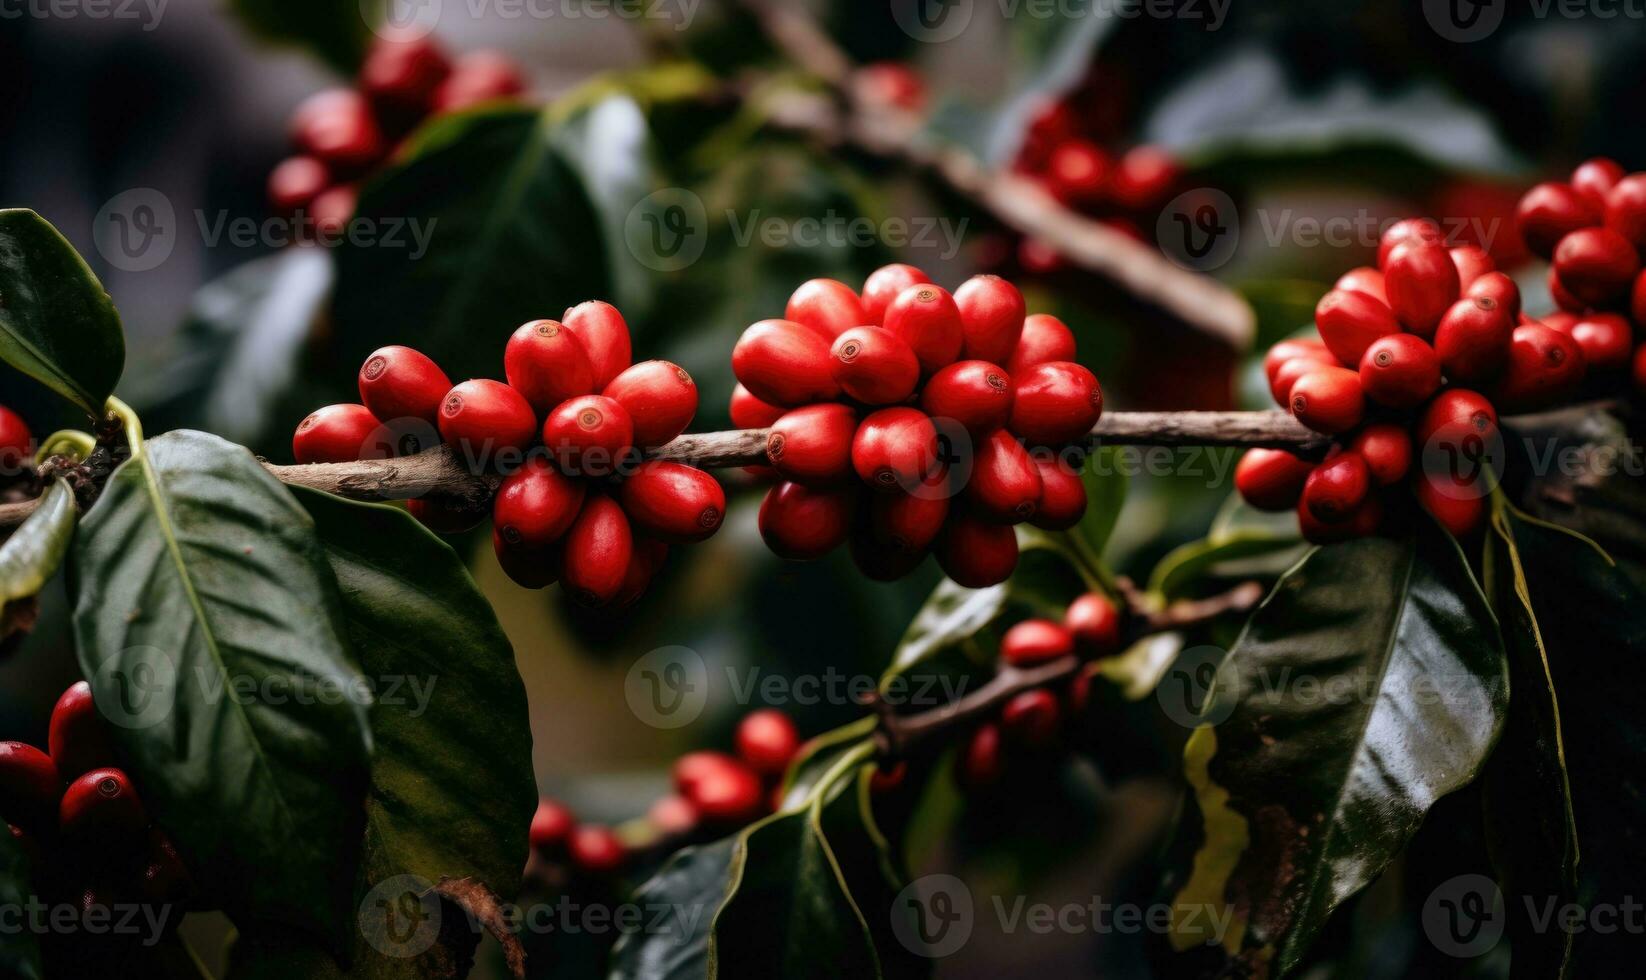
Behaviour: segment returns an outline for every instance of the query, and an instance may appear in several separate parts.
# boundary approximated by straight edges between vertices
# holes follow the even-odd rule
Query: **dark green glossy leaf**
[[[1413,541],[1370,539],[1318,550],[1280,581],[1219,670],[1211,696],[1185,751],[1185,772],[1199,805],[1200,819],[1184,821],[1201,839],[1190,876],[1176,894],[1172,947],[1233,962],[1233,968],[1283,975],[1298,966],[1334,909],[1367,885],[1400,852],[1434,800],[1470,782],[1482,768],[1507,714],[1508,687],[1502,645],[1493,617],[1455,542],[1431,527]],[[1210,928],[1227,914],[1229,928]]]
[[[21,845],[10,833],[0,834],[0,908],[21,909],[33,898],[27,858]],[[28,930],[0,930],[0,975],[19,980],[39,980],[42,975],[40,952],[35,938]]]
[[[797,805],[815,788],[817,783],[844,754],[862,744],[875,731],[876,719],[870,716],[812,738],[803,744],[797,757],[790,765],[783,784],[786,805]]]
[[[346,74],[352,74],[359,64],[372,37],[371,26],[380,22],[387,0],[235,0],[231,0],[230,8],[252,33],[266,40],[305,48],[334,68]],[[438,5],[429,5],[429,9],[438,12]],[[421,9],[422,5],[413,4],[413,9]]]
[[[120,319],[107,292],[75,249],[54,227],[33,211],[22,209],[0,209],[0,359],[79,405],[90,415],[99,418],[124,369],[125,345]]]
[[[182,431],[147,441],[141,454],[121,466],[82,523],[72,553],[71,579],[76,598],[74,621],[80,659],[103,713],[113,723],[150,807],[209,890],[236,914],[288,923],[339,939],[351,920],[348,910],[371,744],[367,720],[369,694],[345,650],[341,598],[310,518],[283,487],[246,450],[204,433]]]
[[[0,544],[0,606],[37,595],[63,562],[73,536],[77,515],[73,493],[63,479],[56,479],[46,491],[35,510],[21,526]]]
[[[661,931],[646,930],[623,934],[612,951],[609,980],[700,980],[707,975],[709,935],[714,915],[726,895],[737,837],[729,837],[711,844],[687,848],[676,854],[661,870],[637,890],[632,901],[643,909],[668,907],[675,910],[667,920],[671,928]]]
[[[1129,480],[1123,471],[1112,463],[1113,450],[1100,447],[1084,466],[1082,477],[1088,500],[1087,511],[1078,525],[1071,531],[1070,536],[1087,561],[1100,568],[1106,547],[1118,521],[1126,500]]]
[[[1184,545],[1170,553],[1157,564],[1151,576],[1149,590],[1168,602],[1188,597],[1202,581],[1208,578],[1225,579],[1232,577],[1272,578],[1296,563],[1305,553],[1308,547],[1295,537],[1279,536],[1263,530],[1247,530],[1209,536],[1202,540]]]

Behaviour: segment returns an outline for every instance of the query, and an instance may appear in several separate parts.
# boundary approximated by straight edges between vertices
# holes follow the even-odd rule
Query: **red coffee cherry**
[[[955,776],[964,791],[974,795],[985,793],[997,787],[1004,775],[1004,756],[1000,729],[997,724],[990,722],[981,725],[972,733],[956,763]]]
[[[1556,247],[1554,257],[1554,271],[1563,286],[1577,299],[1591,306],[1605,305],[1621,297],[1631,286],[1640,269],[1640,263],[1634,244],[1611,228],[1582,228],[1569,234]]]
[[[920,377],[920,366],[913,350],[899,337],[879,327],[859,326],[847,330],[836,338],[829,352],[831,377],[848,396],[864,404],[873,406],[897,404],[908,400],[915,390]]]
[[[1088,499],[1079,468],[1049,452],[1038,451],[1030,455],[1040,477],[1042,489],[1037,511],[1030,521],[1034,526],[1047,530],[1066,530],[1078,524],[1086,512]]]
[[[510,99],[523,93],[526,88],[525,79],[514,61],[498,51],[477,50],[461,56],[454,65],[451,72],[438,88],[434,97],[434,111],[438,113],[452,112],[495,101]]]
[[[618,499],[629,518],[641,529],[665,542],[682,544],[699,542],[713,535],[721,525],[726,507],[724,490],[715,478],[702,470],[674,462],[657,460],[645,462],[618,487]]]
[[[565,535],[561,581],[574,600],[584,606],[596,608],[612,602],[621,591],[633,553],[633,532],[620,504],[604,494],[588,494],[580,513]]]
[[[1449,249],[1449,253],[1458,272],[1461,287],[1466,291],[1470,285],[1482,276],[1496,270],[1495,262],[1485,250],[1475,245],[1463,245]]]
[[[1461,294],[1461,284],[1456,267],[1445,244],[1432,241],[1409,241],[1395,247],[1389,254],[1384,270],[1389,304],[1400,323],[1412,332],[1426,338],[1432,337],[1439,320]]]
[[[1478,277],[1464,289],[1463,295],[1464,299],[1489,298],[1507,311],[1511,321],[1517,320],[1521,310],[1521,296],[1517,285],[1513,279],[1504,273],[1496,271],[1490,271]]]
[[[669,549],[669,545],[660,540],[645,535],[636,530],[633,538],[631,559],[622,584],[611,606],[618,609],[627,608],[643,596],[656,575],[665,565]]]
[[[536,320],[524,324],[516,330],[507,343],[504,356],[505,374],[510,386],[521,393],[539,415],[547,414],[566,399],[589,393],[594,390],[594,370],[579,340],[558,321]]]
[[[1368,425],[1355,438],[1349,449],[1362,458],[1374,483],[1379,486],[1390,486],[1404,478],[1410,469],[1413,450],[1410,435],[1404,427],[1391,424]]]
[[[1555,268],[1549,268],[1546,278],[1546,282],[1551,295],[1559,309],[1563,311],[1578,313],[1584,312],[1589,308],[1589,304],[1571,293],[1561,281]]]
[[[58,700],[50,717],[48,743],[51,758],[60,777],[71,780],[94,769],[116,766],[118,762],[108,725],[95,707],[89,682],[81,681],[70,686]]]
[[[1445,244],[1445,236],[1438,224],[1427,218],[1408,218],[1396,222],[1387,228],[1380,238],[1377,259],[1378,268],[1386,273],[1390,258],[1395,248],[1407,242]]]
[[[670,795],[658,799],[647,810],[647,820],[655,832],[666,837],[680,837],[690,834],[699,826],[700,818],[695,807],[683,797],[676,795]]]
[[[1515,329],[1507,367],[1491,392],[1492,400],[1506,412],[1517,413],[1548,407],[1569,399],[1580,389],[1587,371],[1585,356],[1575,338],[1538,323],[1521,325]]]
[[[1326,347],[1325,343],[1315,338],[1299,338],[1280,341],[1270,348],[1264,359],[1265,375],[1272,383],[1280,369],[1292,360],[1301,359],[1327,364],[1337,364],[1336,359]]]
[[[1634,387],[1637,394],[1646,394],[1646,344],[1636,350],[1633,362],[1632,373]]]
[[[357,185],[332,186],[316,196],[309,209],[313,217],[313,234],[317,240],[334,244],[340,241],[357,209],[359,192]],[[299,229],[299,235],[307,234],[305,230]]]
[[[1339,278],[1334,285],[1334,289],[1362,293],[1388,306],[1384,275],[1378,268],[1366,266],[1352,269]]]
[[[938,469],[941,463],[937,430],[928,416],[916,409],[899,407],[877,410],[862,421],[854,437],[851,452],[853,467],[863,482],[884,493],[897,489],[912,490],[919,486]]]
[[[942,531],[950,509],[947,491],[934,483],[911,492],[902,490],[874,495],[870,502],[870,526],[875,540],[898,552],[919,556],[923,555]]]
[[[353,462],[361,458],[367,445],[373,441],[380,424],[371,411],[363,405],[343,404],[324,407],[310,414],[297,427],[293,441],[293,456],[298,464]]]
[[[861,296],[862,305],[866,319],[865,324],[883,326],[887,309],[897,297],[912,286],[929,283],[930,279],[918,268],[904,264],[890,264],[875,271],[865,281]]]
[[[746,715],[736,729],[735,742],[739,756],[756,774],[766,777],[780,777],[800,750],[801,740],[794,723],[784,712],[774,709],[761,709]]]
[[[1506,309],[1487,297],[1460,300],[1449,309],[1437,328],[1434,339],[1434,350],[1440,358],[1446,377],[1455,383],[1474,383],[1490,378],[1500,371],[1506,362],[1516,322]]]
[[[1282,450],[1256,448],[1247,451],[1236,466],[1234,478],[1236,487],[1242,498],[1252,507],[1266,512],[1282,512],[1296,508],[1305,482],[1314,465]]]
[[[1012,380],[1005,371],[994,364],[981,360],[963,360],[943,368],[933,375],[922,390],[920,403],[923,410],[934,419],[950,419],[957,423],[976,440],[1006,425],[1014,399]]]
[[[1092,204],[1102,200],[1108,182],[1111,165],[1109,156],[1093,142],[1079,137],[1063,141],[1053,150],[1047,165],[1046,178],[1048,189],[1061,200],[1072,205]]]
[[[1070,328],[1056,317],[1045,314],[1034,314],[1025,318],[1022,333],[1006,367],[1008,374],[1014,376],[1035,365],[1055,361],[1074,361],[1076,353],[1076,341]]]
[[[844,331],[867,324],[868,320],[859,297],[848,285],[831,279],[813,279],[801,285],[789,298],[784,318],[807,327],[817,333],[827,342],[831,343]]]
[[[1025,749],[1043,749],[1054,745],[1060,737],[1062,718],[1061,706],[1056,695],[1046,688],[1022,691],[1009,700],[1002,709],[1000,726],[1006,741]]]
[[[562,854],[569,845],[573,833],[577,826],[577,822],[571,810],[555,800],[544,798],[540,802],[529,827],[529,842],[532,849],[542,855],[549,856]]]
[[[413,499],[405,501],[408,513],[424,526],[436,534],[451,535],[466,533],[483,523],[488,515],[482,510],[456,505],[433,499]]]
[[[766,455],[772,466],[784,479],[812,487],[836,486],[848,482],[853,475],[852,448],[857,428],[857,413],[849,406],[838,403],[824,403],[791,410],[771,426],[766,445]]]
[[[949,578],[965,588],[984,588],[1004,582],[1017,567],[1018,551],[1015,533],[1010,526],[986,523],[970,515],[953,514],[935,544],[934,551],[940,567]]]
[[[1328,351],[1322,351],[1320,355],[1315,355],[1293,358],[1283,363],[1270,380],[1270,391],[1277,405],[1290,410],[1291,392],[1297,381],[1305,375],[1321,367],[1339,367],[1338,360]]]
[[[904,340],[914,352],[926,376],[955,361],[961,354],[964,338],[960,311],[952,296],[940,287],[929,283],[909,287],[887,307],[884,317],[884,328]]]
[[[1569,323],[1551,323],[1545,319],[1545,325],[1570,336],[1582,350],[1587,372],[1623,371],[1630,366],[1634,347],[1633,327],[1625,317],[1611,313],[1590,313],[1576,318]]]
[[[20,742],[0,742],[0,816],[9,822],[37,832],[49,829],[56,812],[61,791],[61,777],[51,757],[37,748]]]
[[[1516,213],[1518,229],[1529,250],[1543,259],[1551,258],[1559,241],[1568,234],[1579,229],[1599,224],[1601,220],[1600,210],[1588,204],[1570,185],[1554,182],[1537,184],[1520,199]]]
[[[15,412],[0,404],[0,477],[16,475],[32,464],[34,445],[32,434],[23,419]]]
[[[684,794],[702,819],[706,822],[726,827],[742,825],[759,818],[767,807],[767,800],[758,775],[742,764],[734,761],[729,764],[708,768],[698,776]]]
[[[193,879],[172,841],[160,829],[151,827],[141,877],[140,892],[150,902],[168,904],[185,900],[193,892]]]
[[[848,551],[855,565],[861,574],[872,581],[881,582],[895,582],[906,577],[922,564],[926,556],[925,552],[908,552],[881,541],[870,531],[860,527],[852,530],[848,539]]]
[[[1631,290],[1629,306],[1629,311],[1635,323],[1646,324],[1646,271],[1643,271],[1636,279]]]
[[[1017,439],[1005,430],[997,430],[978,444],[973,472],[965,490],[977,513],[987,519],[1002,523],[1015,524],[1030,520],[1036,513],[1043,488],[1038,469]]]
[[[85,842],[96,842],[104,846],[118,842],[129,842],[139,838],[148,827],[147,815],[127,774],[116,767],[91,770],[70,782],[63,793],[59,808],[59,828],[66,837]]]
[[[1325,345],[1342,365],[1358,365],[1368,346],[1384,336],[1400,333],[1402,328],[1389,307],[1366,293],[1350,291],[1335,290],[1326,294],[1318,303],[1315,314],[1315,323]]]
[[[1033,237],[1024,237],[1018,245],[1017,258],[1024,271],[1031,275],[1048,276],[1061,271],[1066,267],[1067,261],[1054,245]]]
[[[735,376],[756,397],[770,404],[791,407],[837,399],[841,391],[830,372],[829,344],[815,331],[788,320],[764,320],[751,325],[742,335],[733,351],[732,362]]]
[[[1354,371],[1343,368],[1321,366],[1303,375],[1292,387],[1290,395],[1291,412],[1301,423],[1317,432],[1336,434],[1350,431],[1359,425],[1364,415],[1365,401],[1359,375]]]
[[[1637,173],[1622,178],[1607,194],[1603,209],[1605,227],[1620,235],[1638,248],[1646,244],[1646,174]]]
[[[1015,378],[1015,396],[1007,427],[1027,442],[1036,445],[1053,445],[1084,439],[1102,416],[1103,394],[1097,379],[1090,370],[1072,362],[1048,362],[1031,367]]]
[[[798,561],[811,561],[822,557],[844,542],[851,528],[857,493],[851,489],[813,490],[795,483],[783,482],[769,490],[759,512],[759,530],[769,549],[781,558]]]
[[[585,485],[561,474],[546,460],[534,457],[503,481],[493,502],[493,522],[508,545],[529,549],[541,549],[561,539],[572,526],[585,503]]]
[[[1116,206],[1127,211],[1146,211],[1158,207],[1166,201],[1181,175],[1181,167],[1173,156],[1158,147],[1142,145],[1126,151],[1117,162],[1110,183],[1109,196]]]
[[[907,762],[900,761],[888,769],[877,766],[870,779],[870,791],[876,795],[883,795],[892,792],[901,786],[907,777],[908,767]]]
[[[1425,408],[1414,431],[1414,442],[1421,452],[1451,448],[1454,456],[1465,453],[1476,440],[1489,443],[1498,437],[1498,416],[1493,404],[1478,392],[1454,388],[1441,392]]]
[[[1470,486],[1459,484],[1450,474],[1419,472],[1412,483],[1419,506],[1455,537],[1463,538],[1473,534],[1484,523],[1486,511],[1486,497]]]
[[[572,866],[584,875],[596,877],[613,875],[622,870],[628,859],[627,849],[618,836],[609,828],[599,825],[580,825],[573,830],[570,837],[568,850]]]
[[[677,759],[671,770],[671,777],[677,792],[689,798],[702,780],[726,769],[743,769],[743,764],[735,758],[723,752],[708,750],[688,752]]]
[[[526,398],[509,385],[487,379],[473,379],[455,386],[443,399],[438,426],[442,439],[470,463],[481,465],[505,455],[524,451],[538,435],[537,418]]]
[[[523,588],[539,590],[554,584],[558,581],[563,563],[563,549],[558,544],[546,548],[530,549],[509,544],[494,525],[492,536],[494,553],[499,566],[513,582]]]
[[[1598,211],[1604,208],[1607,196],[1624,175],[1624,170],[1616,161],[1603,157],[1596,157],[1582,163],[1572,172],[1569,183],[1574,192],[1592,208]]]
[[[360,174],[379,162],[385,155],[387,147],[367,100],[357,92],[345,89],[318,92],[300,104],[292,116],[292,140],[300,151],[319,160],[334,171],[351,176]]]
[[[875,104],[893,107],[909,112],[920,112],[926,103],[925,85],[919,75],[906,65],[899,62],[878,62],[865,65],[854,73],[854,86],[864,100]]]
[[[376,38],[365,56],[358,77],[359,88],[368,98],[377,112],[404,125],[409,125],[429,112],[438,88],[450,73],[450,61],[432,37],[415,38],[406,36]]]
[[[332,175],[322,162],[310,156],[296,156],[283,161],[271,171],[266,187],[271,211],[284,216],[294,216],[297,212],[309,209],[316,198],[331,185]]]
[[[631,366],[632,356],[630,330],[619,310],[607,303],[599,301],[587,301],[566,311],[562,320],[562,326],[578,340],[593,370],[594,380],[591,391],[602,391],[620,374]]]
[[[738,384],[734,386],[730,402],[729,413],[733,425],[739,428],[749,428],[756,429],[769,427],[785,414],[786,409],[765,402],[756,397],[744,385]]]
[[[1303,505],[1314,518],[1326,523],[1342,523],[1351,518],[1365,500],[1371,488],[1370,472],[1364,459],[1352,452],[1341,453],[1314,469],[1306,481],[1301,498]]]
[[[970,360],[978,360],[996,364],[1005,364],[1016,350],[1024,328],[1026,312],[1025,303],[1020,291],[1008,281],[994,275],[980,275],[968,280],[954,293],[954,300],[959,310],[963,336],[962,356]]]
[[[1072,602],[1065,613],[1064,626],[1072,638],[1075,651],[1084,659],[1097,659],[1118,653],[1121,645],[1121,616],[1113,602],[1107,596],[1094,592],[1083,594]]]
[[[409,347],[389,346],[375,351],[366,361],[359,372],[358,384],[362,402],[380,422],[389,423],[407,419],[418,419],[437,426],[441,402],[453,386],[446,374],[427,356]]]
[[[632,420],[627,410],[616,400],[600,395],[583,395],[565,400],[550,412],[543,426],[542,435],[544,446],[565,472],[574,476],[606,477],[612,474],[633,455],[634,433]]]
[[[1344,521],[1336,523],[1323,522],[1314,516],[1306,506],[1300,505],[1297,511],[1300,531],[1305,540],[1312,544],[1324,545],[1367,537],[1376,533],[1382,524],[1384,509],[1380,499],[1369,495],[1351,517]]]
[[[1022,668],[1037,666],[1073,654],[1075,641],[1072,632],[1062,625],[1047,619],[1029,619],[1017,623],[1006,632],[1000,643],[1000,656],[1009,665]]]
[[[694,418],[698,405],[698,392],[694,381],[682,367],[664,360],[650,360],[638,363],[624,370],[602,391],[603,395],[620,403],[628,412],[633,423],[635,447],[648,448],[666,445],[684,432]]]

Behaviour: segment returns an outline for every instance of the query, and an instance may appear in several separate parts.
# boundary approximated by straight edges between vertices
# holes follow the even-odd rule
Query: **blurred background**
[[[0,205],[37,209],[87,256],[123,314],[133,356],[120,395],[143,410],[149,429],[204,427],[288,463],[290,431],[312,407],[347,399],[362,354],[387,341],[429,349],[453,376],[501,376],[501,345],[516,324],[594,297],[614,301],[634,328],[636,358],[673,359],[695,376],[703,399],[693,431],[729,428],[730,347],[749,322],[782,314],[785,297],[806,278],[831,275],[854,286],[886,261],[911,261],[951,288],[975,271],[999,271],[1023,286],[1032,311],[1062,315],[1115,409],[1266,408],[1268,395],[1250,356],[1308,323],[1314,303],[1340,273],[1371,260],[1382,224],[1427,213],[1513,270],[1525,266],[1510,217],[1523,189],[1598,154],[1635,167],[1646,161],[1646,107],[1627,97],[1645,81],[1644,24],[1579,8],[1497,1],[1460,26],[1450,5],[1332,0],[1169,2],[1149,17],[1126,5],[963,3],[968,23],[952,37],[909,26],[916,3],[799,3],[855,64],[898,67],[859,78],[866,96],[916,113],[926,134],[974,152],[991,167],[1072,183],[1064,198],[1152,252],[1167,251],[1179,194],[1220,192],[1219,220],[1238,229],[1210,260],[1175,257],[1187,274],[1208,274],[1252,309],[1251,330],[1224,337],[1125,292],[909,166],[763,124],[759,93],[799,71],[739,4],[662,0],[646,14],[621,15],[605,4],[447,0],[431,24],[449,53],[498,49],[526,75],[521,116],[500,119],[490,140],[413,173],[392,168],[364,180],[362,215],[436,217],[427,257],[372,247],[282,247],[267,234],[269,173],[290,153],[289,118],[309,95],[351,83],[375,4],[208,0],[131,3],[124,16],[59,15],[0,0]],[[754,524],[760,488],[733,472],[733,505],[723,532],[703,546],[677,550],[643,602],[614,622],[575,611],[557,590],[525,592],[499,572],[483,531],[457,539],[512,639],[531,699],[539,785],[593,819],[627,820],[663,791],[671,759],[694,746],[723,747],[749,703],[719,679],[695,724],[662,730],[635,718],[624,685],[636,660],[659,647],[686,646],[705,659],[713,678],[878,677],[940,576],[932,565],[895,586],[866,582],[843,553],[810,565],[783,564],[764,549]],[[1174,790],[1121,758],[1065,777],[1083,831],[1037,861],[980,849],[981,874],[1032,879],[1037,894],[1090,893],[1093,879],[1120,890],[1173,813]],[[1166,549],[1201,536],[1230,491],[1224,469],[1135,479],[1107,556],[1117,569],[1143,578]],[[58,592],[23,655],[0,667],[0,717],[10,738],[42,738],[52,697],[76,675]],[[1053,173],[1037,140],[1079,138],[1100,149],[1109,168],[1138,146],[1159,149],[1170,164],[1153,197],[1082,199],[1077,175]],[[676,269],[635,248],[631,224],[651,194],[682,188],[705,206],[709,227],[697,260]],[[159,257],[135,262],[110,245],[110,219],[136,196],[169,206]],[[815,216],[871,222],[867,240],[748,240],[739,229]],[[1023,971],[1026,937],[1004,937],[945,969],[958,977]],[[1052,968],[1103,962],[1113,976],[1136,970],[1066,936],[1037,942],[1032,960]],[[810,735],[861,715],[845,698],[781,704]],[[0,398],[50,432],[51,401],[8,374]],[[520,188],[522,147],[547,143],[554,159]],[[978,832],[1021,839],[1039,826],[1008,813]],[[1539,269],[1520,277],[1532,311],[1549,305]],[[885,232],[898,218],[934,233],[904,245]],[[246,220],[260,227],[241,242],[213,230]],[[477,214],[509,230],[475,244]]]

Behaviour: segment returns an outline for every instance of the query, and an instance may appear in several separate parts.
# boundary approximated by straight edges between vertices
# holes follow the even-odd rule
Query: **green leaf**
[[[612,950],[609,980],[699,980],[706,976],[710,928],[715,913],[726,894],[738,837],[729,837],[711,844],[686,848],[674,855],[656,874],[635,892],[632,902],[645,910],[670,908],[664,929],[624,932]]]
[[[25,908],[34,895],[30,882],[30,870],[25,852],[18,840],[9,833],[0,834],[0,907],[16,910]],[[38,944],[34,935],[27,929],[8,928],[0,931],[0,975],[19,980],[39,980],[42,976],[42,968]]]
[[[71,567],[77,647],[102,713],[113,723],[156,820],[172,834],[189,865],[232,913],[304,927],[335,939],[353,928],[348,910],[371,744],[364,682],[345,653],[339,592],[311,520],[282,485],[245,450],[205,433],[182,431],[152,440],[117,470],[76,534]]]
[[[1087,510],[1082,519],[1070,533],[1070,537],[1089,563],[1096,567],[1101,567],[1105,550],[1118,521],[1126,500],[1129,480],[1121,468],[1113,465],[1113,449],[1100,447],[1086,463],[1082,477],[1088,500]]]
[[[90,415],[101,419],[107,401],[120,378],[124,367],[125,343],[120,320],[110,297],[84,260],[61,234],[38,214],[26,209],[0,209],[0,359],[79,405]]]
[[[267,41],[305,48],[337,71],[352,75],[361,62],[372,35],[371,28],[380,21],[385,0],[231,0],[230,8],[253,34]]]
[[[1334,909],[1370,883],[1402,849],[1434,800],[1469,783],[1482,768],[1507,714],[1508,689],[1502,644],[1490,610],[1454,541],[1431,528],[1411,541],[1369,539],[1318,550],[1281,580],[1224,662],[1184,757],[1202,820],[1185,820],[1187,832],[1202,835],[1190,876],[1176,895],[1171,943],[1178,950],[1220,946],[1234,968],[1283,975],[1297,967]],[[1213,921],[1228,921],[1229,929],[1208,929]]]
[[[1220,578],[1257,573],[1269,573],[1257,577],[1270,577],[1283,571],[1302,558],[1308,547],[1294,537],[1277,536],[1260,529],[1212,536],[1181,546],[1170,553],[1157,564],[1150,578],[1149,591],[1169,602],[1188,597],[1196,585],[1209,576]]]
[[[36,508],[16,531],[0,544],[0,609],[10,603],[37,595],[61,564],[69,548],[77,518],[74,494],[65,481],[59,478],[42,495]]]

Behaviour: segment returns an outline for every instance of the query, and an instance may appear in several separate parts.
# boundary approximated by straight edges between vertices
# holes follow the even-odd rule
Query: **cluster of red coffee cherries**
[[[759,515],[760,532],[773,552],[789,560],[816,560],[849,540],[857,566],[874,580],[894,580],[910,573],[930,551],[950,578],[973,589],[1003,582],[1016,566],[1018,551],[1013,525],[1026,522],[1051,530],[1072,527],[1086,511],[1078,448],[1102,413],[1102,391],[1093,372],[1074,362],[1075,344],[1068,327],[1050,315],[1026,316],[1024,298],[1012,284],[996,276],[976,276],[951,294],[915,267],[895,263],[869,275],[860,294],[839,281],[820,279],[804,283],[788,300],[785,318],[757,322],[745,331],[732,353],[738,384],[731,401],[731,417],[740,428],[770,428],[765,453],[779,483],[768,492]]]
[[[165,906],[186,900],[192,888],[190,876],[171,841],[151,821],[128,775],[120,768],[106,724],[94,704],[89,685],[82,681],[70,687],[59,699],[49,720],[48,751],[20,742],[0,742],[0,811],[30,862],[31,879],[46,901],[73,904],[85,912],[127,904]]]
[[[35,447],[31,431],[21,416],[4,405],[0,405],[0,486],[29,471]]]
[[[659,359],[631,365],[631,339],[624,317],[611,305],[593,300],[566,311],[562,320],[535,320],[520,326],[504,350],[505,382],[479,378],[454,385],[430,358],[408,347],[390,346],[372,353],[358,374],[362,404],[329,405],[306,417],[295,431],[293,453],[299,463],[337,463],[415,453],[443,441],[472,469],[504,476],[492,504],[494,550],[503,569],[520,586],[537,589],[560,582],[578,603],[593,608],[621,608],[637,600],[664,563],[669,545],[702,542],[717,531],[725,513],[725,491],[711,475],[680,463],[643,459],[642,451],[669,443],[684,431],[697,412],[696,384],[680,366]],[[408,508],[427,526],[439,533],[462,533],[478,525],[484,515],[429,500],[413,500]]]
[[[526,88],[523,72],[510,58],[498,52],[482,49],[452,60],[432,37],[388,37],[378,38],[364,59],[355,87],[329,90],[311,96],[294,111],[289,127],[296,154],[272,170],[267,189],[273,211],[288,216],[307,213],[318,229],[332,234],[354,215],[359,183],[386,160],[400,141],[428,117],[519,96]]]
[[[801,748],[801,740],[792,719],[778,709],[757,709],[743,718],[735,733],[736,755],[714,751],[694,751],[679,758],[672,769],[674,792],[655,801],[645,816],[647,846],[672,850],[696,840],[723,836],[775,811],[780,806],[780,783]],[[620,874],[633,856],[622,836],[610,826],[578,823],[570,809],[555,800],[543,799],[532,821],[529,837],[535,860],[569,865],[572,870],[587,878]]]
[[[975,727],[955,762],[955,778],[968,793],[984,794],[1000,786],[1012,755],[1043,755],[1061,748],[1071,725],[1083,717],[1090,698],[1091,673],[1083,670],[1077,673],[1060,691],[1044,686],[1021,691],[1003,705],[998,716]],[[1048,619],[1028,619],[1013,625],[1001,639],[1000,660],[1015,668],[1030,669],[1073,655],[1090,662],[1119,653],[1122,634],[1122,616],[1113,602],[1103,594],[1092,592],[1077,598],[1067,609],[1062,624]]]

